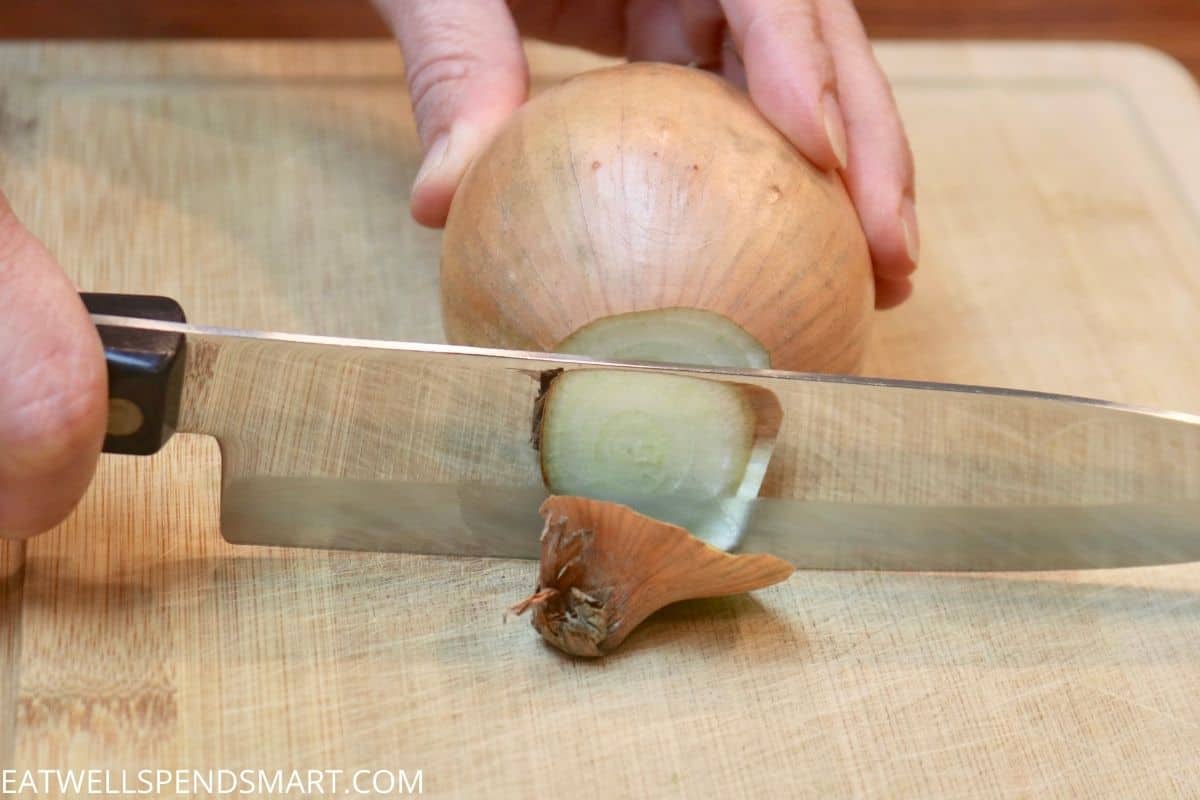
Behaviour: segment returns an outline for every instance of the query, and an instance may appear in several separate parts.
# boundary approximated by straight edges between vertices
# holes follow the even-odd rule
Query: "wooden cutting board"
[[[653,618],[618,654],[599,663],[570,662],[543,646],[524,620],[504,624],[501,611],[533,586],[530,562],[237,549],[218,536],[218,448],[204,437],[179,437],[154,460],[107,458],[82,508],[57,531],[0,553],[0,767],[39,768],[420,769],[431,796],[752,796],[1041,797],[1197,795],[1200,786],[1200,566],[1018,577],[798,573],[787,584],[746,597],[679,605]],[[436,288],[438,235],[410,223],[405,200],[418,155],[394,46],[380,43],[0,46],[0,182],[23,217],[85,289],[169,293],[203,323],[369,337],[440,339]],[[917,159],[925,256],[912,302],[880,316],[868,372],[885,376],[998,384],[1200,411],[1200,94],[1180,67],[1149,50],[1109,45],[880,44],[879,56],[894,82]],[[576,53],[533,47],[534,72],[542,86],[595,61]]]

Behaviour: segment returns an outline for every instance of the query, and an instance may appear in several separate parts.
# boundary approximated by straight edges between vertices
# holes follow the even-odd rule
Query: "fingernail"
[[[847,145],[845,129],[840,106],[833,92],[827,92],[822,96],[821,105],[822,120],[828,140],[841,169],[845,169],[847,162]]]
[[[900,209],[900,219],[904,237],[907,256],[914,265],[918,262],[920,251],[920,240],[916,217],[914,200],[910,197],[906,197],[902,202]]]
[[[450,133],[446,132],[439,135],[429,149],[413,181],[413,188],[418,186],[431,175],[439,171],[445,162],[449,149]]]

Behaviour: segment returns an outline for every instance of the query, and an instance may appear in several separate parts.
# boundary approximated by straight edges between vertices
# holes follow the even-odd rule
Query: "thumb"
[[[18,221],[4,198],[0,195],[0,502],[0,538],[24,538],[54,526],[70,512],[88,486],[98,458],[106,423],[107,403],[106,368],[98,336],[74,286],[43,247]]]
[[[517,29],[504,0],[375,0],[382,13],[395,32],[403,52],[413,109],[425,156],[413,186],[411,202],[412,215],[419,223],[437,228],[445,223],[452,196],[469,164],[528,95],[528,70]]]

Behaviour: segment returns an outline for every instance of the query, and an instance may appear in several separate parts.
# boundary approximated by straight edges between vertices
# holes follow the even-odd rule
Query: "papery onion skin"
[[[509,609],[517,615],[533,610],[532,624],[547,641],[573,656],[598,657],[614,649],[655,610],[681,600],[730,595],[764,588],[789,578],[796,570],[790,563],[769,554],[728,554],[700,540],[682,528],[649,518],[625,506],[582,497],[550,496],[539,509],[546,523],[542,533],[538,583],[531,595]]]
[[[862,229],[840,177],[817,169],[765,120],[744,94],[718,78],[693,68],[641,63],[596,70],[572,78],[529,101],[472,164],[454,198],[442,242],[441,293],[446,337],[453,343],[549,352],[582,326],[608,315],[665,308],[694,308],[712,311],[731,319],[763,345],[774,368],[818,372],[852,372],[860,367],[875,303],[870,258]]]

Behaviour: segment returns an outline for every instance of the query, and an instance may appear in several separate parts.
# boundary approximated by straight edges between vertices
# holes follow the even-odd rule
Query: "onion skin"
[[[596,70],[572,78],[529,101],[473,163],[454,197],[444,234],[441,267],[441,292],[446,338],[459,344],[550,352],[583,325],[613,314],[668,308],[696,308],[715,312],[733,320],[766,348],[773,368],[819,372],[854,372],[861,364],[873,312],[874,290],[869,251],[858,219],[839,175],[819,171],[765,120],[744,94],[711,74],[672,65],[640,63]]]
[[[546,522],[542,532],[538,582],[532,594],[508,610],[518,616],[532,609],[532,625],[548,643],[571,655],[596,658],[614,650],[648,616],[664,606],[683,600],[732,595],[760,589],[788,579],[796,570],[790,563],[769,554],[730,554],[705,543],[682,528],[646,517],[625,506],[580,497],[551,496],[538,509]]]

